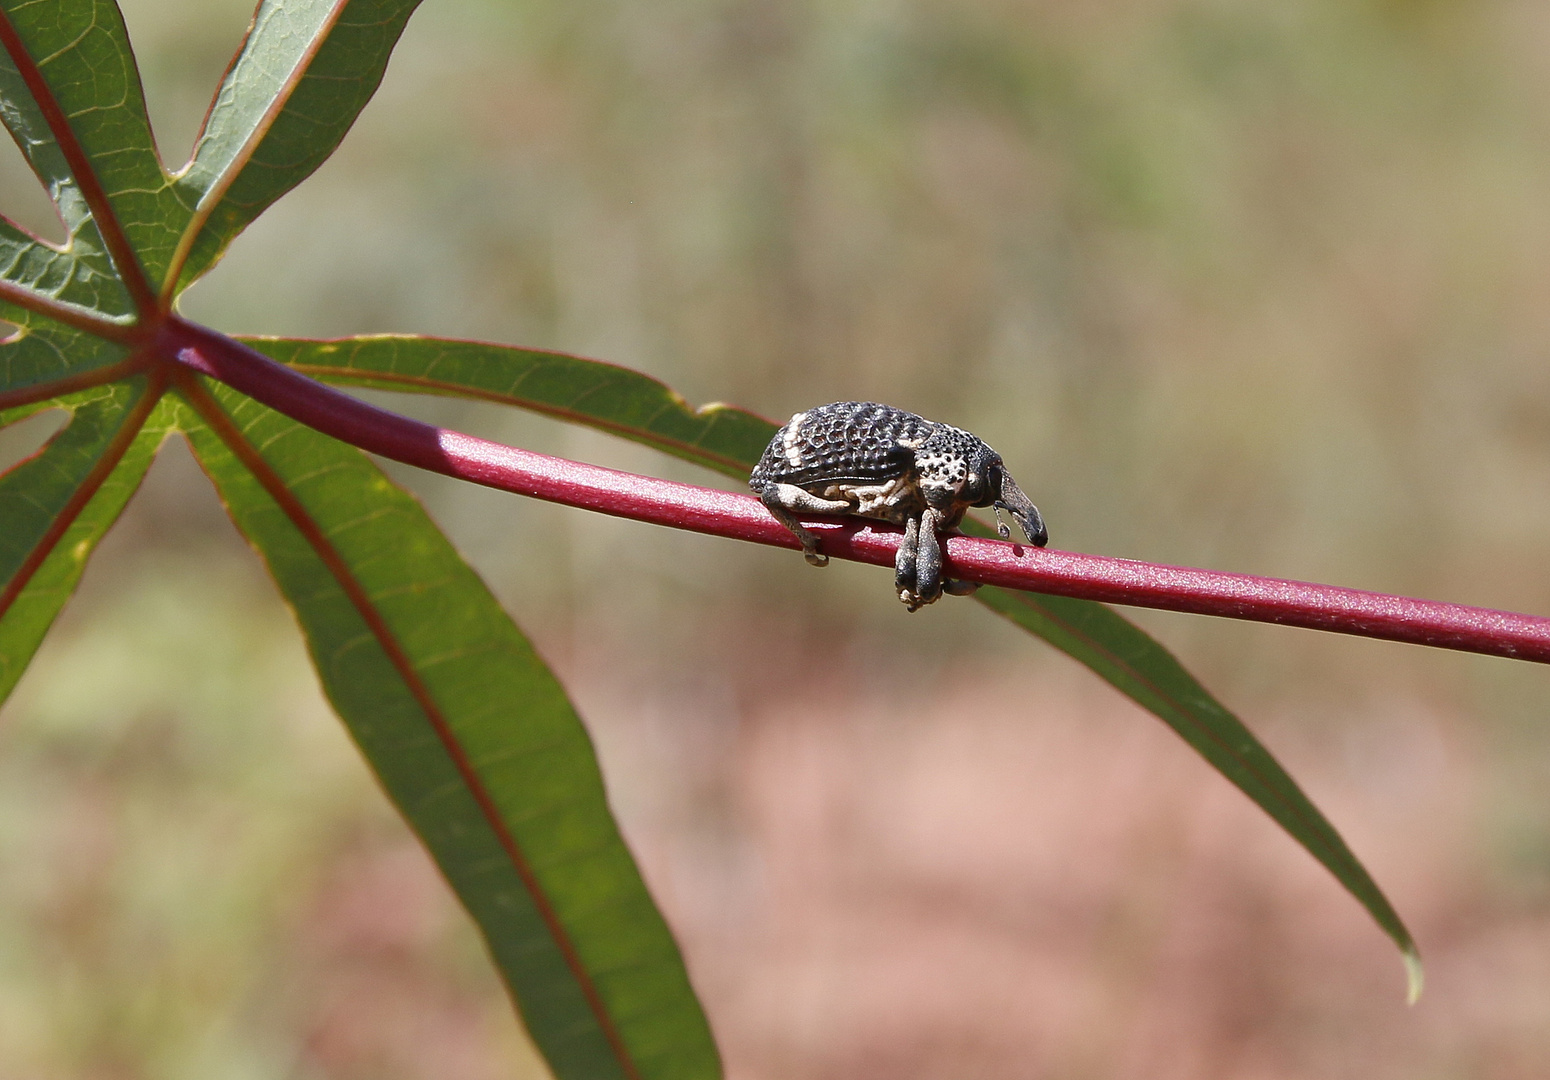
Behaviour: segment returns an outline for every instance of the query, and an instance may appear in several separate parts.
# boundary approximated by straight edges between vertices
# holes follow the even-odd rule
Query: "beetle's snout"
[[[1005,471],[1001,469],[999,498],[992,504],[997,508],[1007,510],[1016,521],[1032,546],[1041,547],[1046,545],[1048,538],[1046,526],[1037,508]],[[1004,538],[1008,538],[1010,531],[1003,526],[998,529]]]

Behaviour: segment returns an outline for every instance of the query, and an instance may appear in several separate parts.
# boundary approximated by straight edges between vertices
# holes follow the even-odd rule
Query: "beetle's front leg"
[[[769,482],[760,491],[760,501],[773,516],[799,538],[806,561],[812,565],[821,567],[827,565],[829,557],[817,551],[817,538],[797,521],[792,512],[827,514],[845,514],[851,509],[851,504],[843,500],[824,500],[794,485]]]
[[[942,516],[937,510],[928,506],[918,521],[917,542],[914,553],[914,588],[909,592],[900,594],[908,609],[912,612],[939,599],[942,593],[942,554],[937,528]]]

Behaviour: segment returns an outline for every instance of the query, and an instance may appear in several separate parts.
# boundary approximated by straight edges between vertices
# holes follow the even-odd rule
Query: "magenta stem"
[[[429,425],[370,405],[313,380],[213,331],[173,317],[161,332],[156,351],[223,382],[300,423],[383,457],[501,490],[640,521],[780,547],[799,549],[798,541],[751,496],[646,477],[526,451]],[[1171,566],[1034,547],[957,535],[946,542],[950,576],[1010,588],[1114,603],[1282,624],[1550,663],[1550,619],[1540,617],[1308,583]],[[822,550],[831,557],[892,566],[900,532],[880,523],[822,518],[804,522],[820,537]]]

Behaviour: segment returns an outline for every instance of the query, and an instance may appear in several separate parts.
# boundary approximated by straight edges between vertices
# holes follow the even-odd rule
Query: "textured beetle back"
[[[903,410],[877,403],[848,401],[828,404],[794,415],[772,440],[752,474],[750,483],[756,488],[769,481],[805,487],[816,484],[881,482],[898,478],[914,467],[916,449],[945,427]]]

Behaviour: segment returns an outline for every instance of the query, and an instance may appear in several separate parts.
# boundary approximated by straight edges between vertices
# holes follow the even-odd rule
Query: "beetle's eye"
[[[985,479],[981,474],[970,471],[961,489],[960,498],[971,505],[979,505],[985,500],[987,493],[987,485]]]

